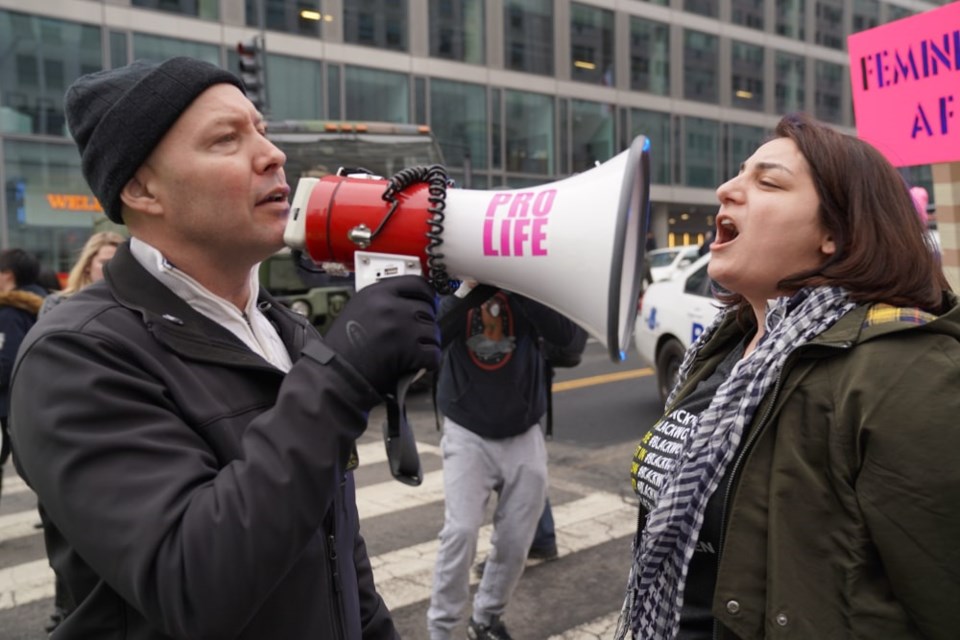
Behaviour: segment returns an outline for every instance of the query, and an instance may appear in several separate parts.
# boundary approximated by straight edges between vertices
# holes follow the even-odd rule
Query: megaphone
[[[469,278],[529,297],[567,316],[604,344],[615,363],[625,359],[635,322],[642,275],[645,241],[649,223],[649,139],[639,135],[627,150],[595,168],[558,181],[534,187],[506,190],[448,189],[443,170],[401,174],[391,180],[355,175],[332,175],[299,179],[283,239],[289,247],[303,251],[317,263],[338,263],[355,272],[358,289],[382,277],[410,273],[426,273],[438,288],[451,279]]]

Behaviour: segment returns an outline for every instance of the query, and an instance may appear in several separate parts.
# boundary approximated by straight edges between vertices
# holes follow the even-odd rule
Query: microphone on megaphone
[[[338,263],[355,272],[357,290],[387,276],[424,273],[439,293],[451,293],[450,280],[468,278],[529,297],[567,316],[606,346],[613,362],[623,361],[631,340],[641,283],[646,236],[649,226],[649,139],[638,135],[627,150],[595,168],[552,183],[520,189],[483,191],[447,188],[446,172],[441,166],[407,168],[389,180],[362,175],[329,175],[322,178],[301,178],[296,189],[283,239],[290,248],[304,251],[315,263]],[[410,484],[419,484],[420,468],[412,433],[397,412],[388,405],[388,415],[401,420],[386,436],[393,476]],[[402,384],[398,397],[406,393]]]

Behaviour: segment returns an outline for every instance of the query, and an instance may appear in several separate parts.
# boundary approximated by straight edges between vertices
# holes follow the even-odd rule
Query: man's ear
[[[148,187],[146,178],[141,167],[134,175],[124,186],[120,194],[120,198],[123,204],[133,210],[142,212],[153,215],[157,215],[162,213],[162,206],[155,196]]]

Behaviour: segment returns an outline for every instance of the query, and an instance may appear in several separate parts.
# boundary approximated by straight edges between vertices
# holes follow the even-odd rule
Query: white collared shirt
[[[156,248],[137,238],[131,238],[130,247],[134,258],[151,274],[194,309],[230,331],[254,352],[285,373],[292,367],[291,359],[275,328],[256,305],[259,291],[258,273],[260,264],[253,267],[249,280],[249,297],[243,312],[232,303],[212,293],[195,280],[168,261]]]

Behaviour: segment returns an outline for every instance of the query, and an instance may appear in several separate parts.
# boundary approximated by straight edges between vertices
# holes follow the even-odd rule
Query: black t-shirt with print
[[[725,358],[711,375],[699,383],[693,392],[677,405],[672,412],[659,420],[643,438],[635,456],[631,476],[642,507],[647,512],[651,511],[664,479],[675,466],[678,458],[684,450],[684,443],[697,427],[700,415],[706,410],[720,386],[728,377],[743,352],[746,343],[742,343]],[[711,607],[717,574],[723,502],[730,480],[727,472],[708,501],[696,548],[688,568],[678,639],[683,640],[708,640],[712,638],[713,622]],[[741,439],[741,446],[746,439],[745,434]]]

